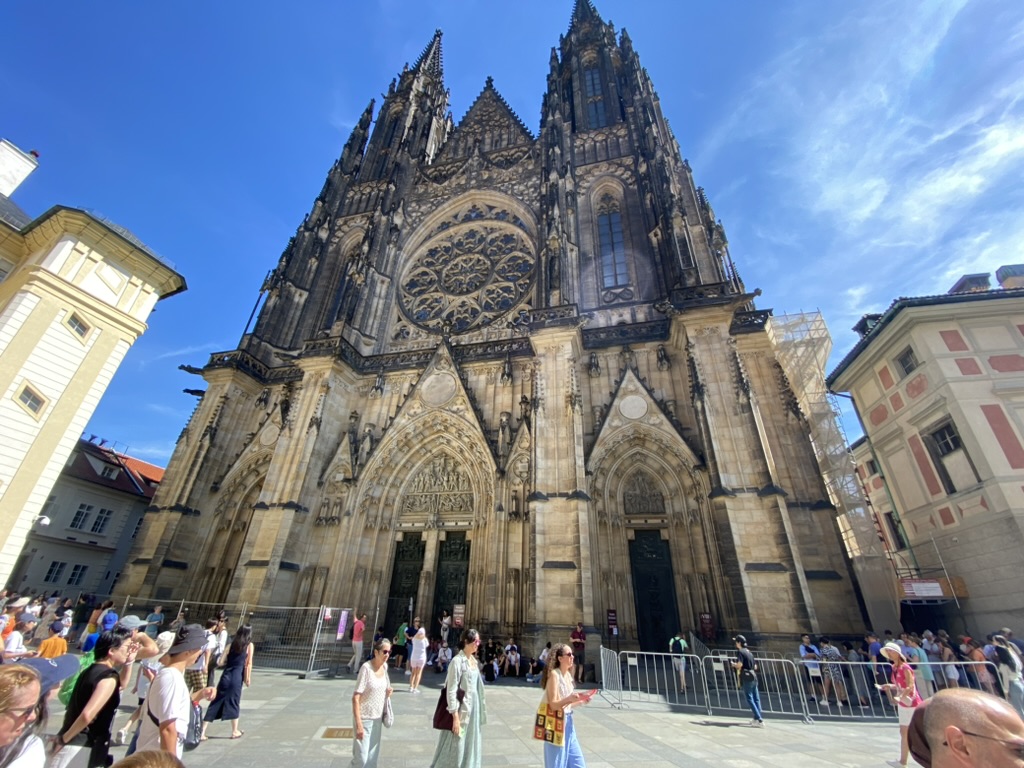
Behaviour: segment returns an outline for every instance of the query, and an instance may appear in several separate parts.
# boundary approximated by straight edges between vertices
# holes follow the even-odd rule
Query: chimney
[[[38,152],[25,153],[6,139],[0,139],[0,194],[9,198],[20,185],[38,166]]]
[[[1007,290],[1012,289],[1024,288],[1024,264],[1015,264],[1001,266],[995,273],[997,280],[1002,288]]]
[[[991,289],[990,282],[990,275],[987,273],[965,274],[949,289],[948,294],[974,293],[987,291]]]

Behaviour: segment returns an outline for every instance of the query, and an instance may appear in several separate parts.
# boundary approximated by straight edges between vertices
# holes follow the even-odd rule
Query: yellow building
[[[146,321],[157,300],[185,290],[185,279],[128,231],[85,210],[56,205],[34,220],[9,199],[9,195],[35,167],[36,160],[5,140],[0,142],[0,422],[3,426],[0,465],[0,584],[9,578],[32,523],[47,500],[50,490],[128,349],[146,329]]]

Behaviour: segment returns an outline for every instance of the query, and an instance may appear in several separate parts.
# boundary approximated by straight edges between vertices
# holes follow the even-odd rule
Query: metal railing
[[[123,614],[136,614],[144,619],[155,604],[163,605],[166,617],[163,630],[173,629],[179,621],[203,624],[222,610],[228,615],[228,631],[233,634],[244,622],[252,627],[252,641],[255,647],[253,663],[256,667],[306,671],[308,673],[325,670],[339,662],[344,663],[351,655],[350,629],[353,621],[350,609],[343,637],[337,636],[342,609],[320,605],[308,607],[266,606],[245,603],[215,603],[185,600],[155,600],[129,595],[122,600]]]
[[[759,705],[768,716],[799,718],[808,724],[819,718],[859,721],[896,721],[899,712],[887,692],[876,687],[891,682],[891,665],[881,663],[837,661],[806,662],[757,653]],[[709,655],[654,653],[631,651],[616,652],[602,646],[600,652],[603,685],[602,694],[614,707],[623,708],[631,703],[652,704],[685,709],[706,711],[707,715],[745,713],[750,711],[737,672],[731,665],[735,657],[712,651]],[[994,665],[986,662],[921,663],[915,671],[915,679],[922,697],[927,698],[935,691],[926,683],[929,674],[936,680],[950,680],[954,669],[958,683],[998,693],[998,676]]]

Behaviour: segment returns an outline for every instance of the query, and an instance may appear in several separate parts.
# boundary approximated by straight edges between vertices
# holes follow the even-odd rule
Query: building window
[[[934,465],[941,483],[947,494],[952,494],[975,485],[981,480],[965,448],[954,423],[951,419],[946,419],[922,433],[922,438]]]
[[[617,209],[598,215],[599,241],[603,288],[611,288],[628,285],[629,281],[625,252],[621,215]]]
[[[52,583],[58,582],[61,578],[66,567],[67,563],[58,561],[52,561],[50,566],[44,579],[45,582]]]
[[[906,377],[913,371],[918,368],[920,364],[917,359],[912,347],[908,347],[896,357],[896,362],[897,366],[902,373],[902,377]]]
[[[934,442],[936,451],[940,457],[944,457],[961,448],[962,446],[960,439],[952,423],[946,423],[930,433],[930,437]]]
[[[0,257],[0,282],[3,282],[15,268],[15,263],[8,259]]]
[[[896,520],[894,512],[885,512],[885,518],[888,530],[890,540],[895,551],[902,551],[907,549],[907,543],[903,535],[901,527]]]
[[[101,472],[101,477],[108,479],[115,479],[118,473],[116,467],[110,465],[106,465]]]
[[[595,67],[584,69],[584,78],[585,94],[587,102],[588,120],[588,125],[591,130],[607,126],[607,119],[599,70]]]
[[[100,508],[91,528],[91,533],[103,534],[113,514],[112,510]]]
[[[866,463],[866,469],[869,476],[873,476],[879,474],[877,463],[873,459],[869,459]]]
[[[77,564],[73,566],[71,574],[68,579],[67,584],[71,586],[80,586],[88,569],[89,566]]]
[[[91,330],[91,325],[85,321],[76,313],[72,313],[66,321],[67,327],[81,340],[85,340],[88,336]]]
[[[90,514],[94,506],[83,503],[78,506],[78,508],[69,527],[73,529],[84,530]]]
[[[144,518],[140,517],[137,521],[131,536],[132,540],[136,538],[142,526]]]
[[[22,408],[32,416],[38,420],[41,416],[47,403],[46,398],[36,389],[27,383],[24,383],[16,395],[16,400]]]

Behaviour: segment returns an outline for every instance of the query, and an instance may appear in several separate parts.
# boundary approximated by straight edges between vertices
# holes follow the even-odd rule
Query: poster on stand
[[[340,613],[336,640],[343,640],[347,627],[350,611],[349,609],[342,609]]]

